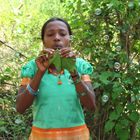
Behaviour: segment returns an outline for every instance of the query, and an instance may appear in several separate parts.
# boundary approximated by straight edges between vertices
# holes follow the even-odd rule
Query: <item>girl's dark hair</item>
[[[46,21],[42,27],[41,32],[41,39],[43,40],[44,39],[45,29],[48,24],[49,23],[55,21],[60,21],[66,24],[67,27],[69,32],[69,35],[73,35],[72,34],[71,28],[67,21],[63,20],[65,19],[54,17],[56,18],[52,18]]]

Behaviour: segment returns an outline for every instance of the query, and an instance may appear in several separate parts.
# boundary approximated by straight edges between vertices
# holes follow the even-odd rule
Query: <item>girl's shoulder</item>
[[[79,73],[79,74],[84,75],[85,74],[89,74],[89,75],[93,73],[93,67],[88,61],[83,59],[84,58],[76,58],[76,68]]]
[[[33,59],[27,62],[27,63],[22,66],[21,71],[21,78],[26,77],[33,78],[33,77],[35,74],[37,70],[37,66],[35,62],[35,59]]]

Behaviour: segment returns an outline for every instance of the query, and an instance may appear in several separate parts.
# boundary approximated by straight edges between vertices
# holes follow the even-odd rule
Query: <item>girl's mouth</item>
[[[54,48],[55,50],[59,49],[59,50],[64,47],[61,45],[55,45]]]

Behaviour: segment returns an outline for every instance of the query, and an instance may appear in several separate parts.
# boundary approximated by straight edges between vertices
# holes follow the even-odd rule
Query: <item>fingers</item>
[[[37,62],[42,63],[47,59],[43,56],[41,56],[37,58],[36,61]]]
[[[42,50],[39,55],[38,58],[42,57],[41,58],[43,62],[44,60],[44,62],[49,60],[53,55],[54,54],[54,50],[49,48]]]
[[[45,53],[52,54],[56,51],[53,49],[49,48],[46,48],[42,51]]]
[[[43,58],[38,58],[40,59],[36,59],[36,63],[39,70],[44,73],[49,66],[49,62],[47,61],[45,62],[41,60]]]
[[[55,50],[50,48],[45,48],[47,49],[42,50],[39,56],[37,57],[41,57],[41,61],[40,59],[41,63],[43,60],[44,62],[50,60],[48,59],[52,58],[55,52]],[[59,50],[62,57],[71,58],[76,58],[76,55],[75,54],[70,48],[66,47],[64,48],[63,48]]]
[[[69,48],[63,48],[59,51],[61,51],[61,55],[62,57],[71,58],[76,58],[76,56],[74,52]]]
[[[45,57],[48,59],[52,57],[55,51],[56,50],[49,48],[47,48],[41,51],[41,52],[44,58]]]
[[[38,67],[41,71],[46,70],[44,69],[48,68],[49,64],[49,59],[53,56],[54,50],[52,49],[47,48],[47,49],[42,50],[39,55],[36,59],[36,63]]]

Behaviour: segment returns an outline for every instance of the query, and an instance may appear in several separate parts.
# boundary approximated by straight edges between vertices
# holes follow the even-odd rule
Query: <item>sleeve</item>
[[[26,78],[24,77],[33,78],[37,70],[37,66],[36,65],[35,60],[32,60],[30,61],[22,67],[21,72],[21,78]]]
[[[79,74],[82,75],[91,75],[93,73],[93,69],[92,65],[88,62],[81,58],[76,58],[76,68]]]

